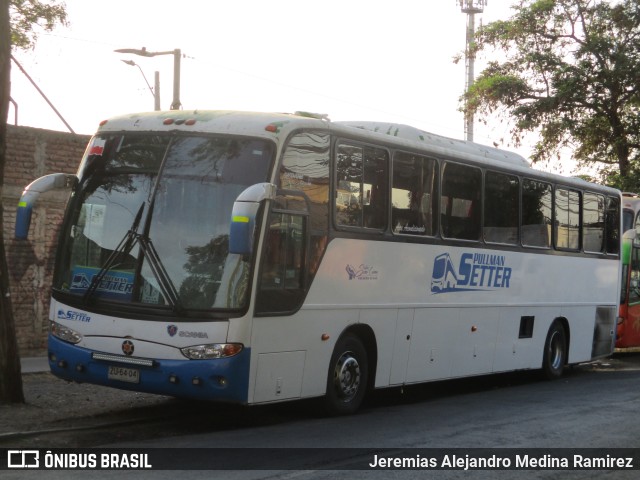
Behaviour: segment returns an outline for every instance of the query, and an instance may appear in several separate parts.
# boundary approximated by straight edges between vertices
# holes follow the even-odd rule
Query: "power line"
[[[69,130],[71,133],[75,134],[75,132],[72,128],[67,122],[61,114],[52,103],[31,77],[15,58],[11,53],[11,59],[27,78],[41,95],[52,109],[57,115]]]

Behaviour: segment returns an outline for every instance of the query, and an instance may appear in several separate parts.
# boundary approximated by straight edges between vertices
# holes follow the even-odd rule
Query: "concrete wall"
[[[15,240],[13,234],[17,204],[24,187],[40,176],[56,172],[75,173],[90,137],[86,135],[81,135],[8,125],[6,160],[2,192],[4,239],[10,277],[12,301],[20,356],[25,357],[46,354],[46,338],[48,327],[48,312],[54,255],[59,229],[69,192],[51,192],[41,195],[34,209],[28,240]]]

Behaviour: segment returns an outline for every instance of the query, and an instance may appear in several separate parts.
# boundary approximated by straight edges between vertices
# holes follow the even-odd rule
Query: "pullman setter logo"
[[[457,266],[453,262],[449,253],[445,253],[437,256],[434,260],[431,284],[431,293],[436,294],[464,291],[483,291],[509,288],[513,269],[507,265],[506,257],[502,255],[475,253],[463,253]]]

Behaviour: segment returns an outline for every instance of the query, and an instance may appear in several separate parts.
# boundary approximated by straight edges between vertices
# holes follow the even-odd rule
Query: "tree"
[[[9,107],[10,87],[11,46],[25,49],[34,47],[37,35],[33,27],[37,25],[46,30],[52,30],[57,22],[66,23],[66,13],[63,6],[42,4],[39,0],[0,0],[0,186],[3,185],[7,140],[7,120]],[[0,197],[0,403],[19,403],[24,402],[21,373],[10,294],[9,277],[4,246],[3,223],[3,205]]]
[[[579,165],[596,167],[601,177],[617,187],[640,190],[640,5],[637,0],[520,0],[513,8],[515,13],[509,20],[493,22],[478,30],[475,47],[478,53],[492,49],[504,60],[490,61],[463,98],[468,112],[477,113],[486,120],[492,114],[507,115],[515,122],[510,133],[515,144],[519,146],[524,134],[534,132],[540,134],[532,155],[533,162],[553,160],[564,148],[570,148]]]

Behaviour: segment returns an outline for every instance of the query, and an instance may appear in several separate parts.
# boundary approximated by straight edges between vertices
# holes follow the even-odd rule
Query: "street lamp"
[[[173,92],[173,101],[171,105],[171,110],[178,110],[181,106],[179,95],[180,89],[180,69],[181,49],[175,49],[171,51],[153,52],[147,50],[144,46],[142,49],[118,49],[114,52],[133,54],[146,57],[152,57],[162,55],[174,55],[174,69]]]
[[[155,72],[154,79],[154,88],[152,88],[145,75],[142,69],[138,64],[131,60],[120,60],[124,63],[128,65],[137,67],[140,71],[151,93],[154,98],[154,110],[159,112],[160,108],[160,95],[159,74],[158,70]]]

